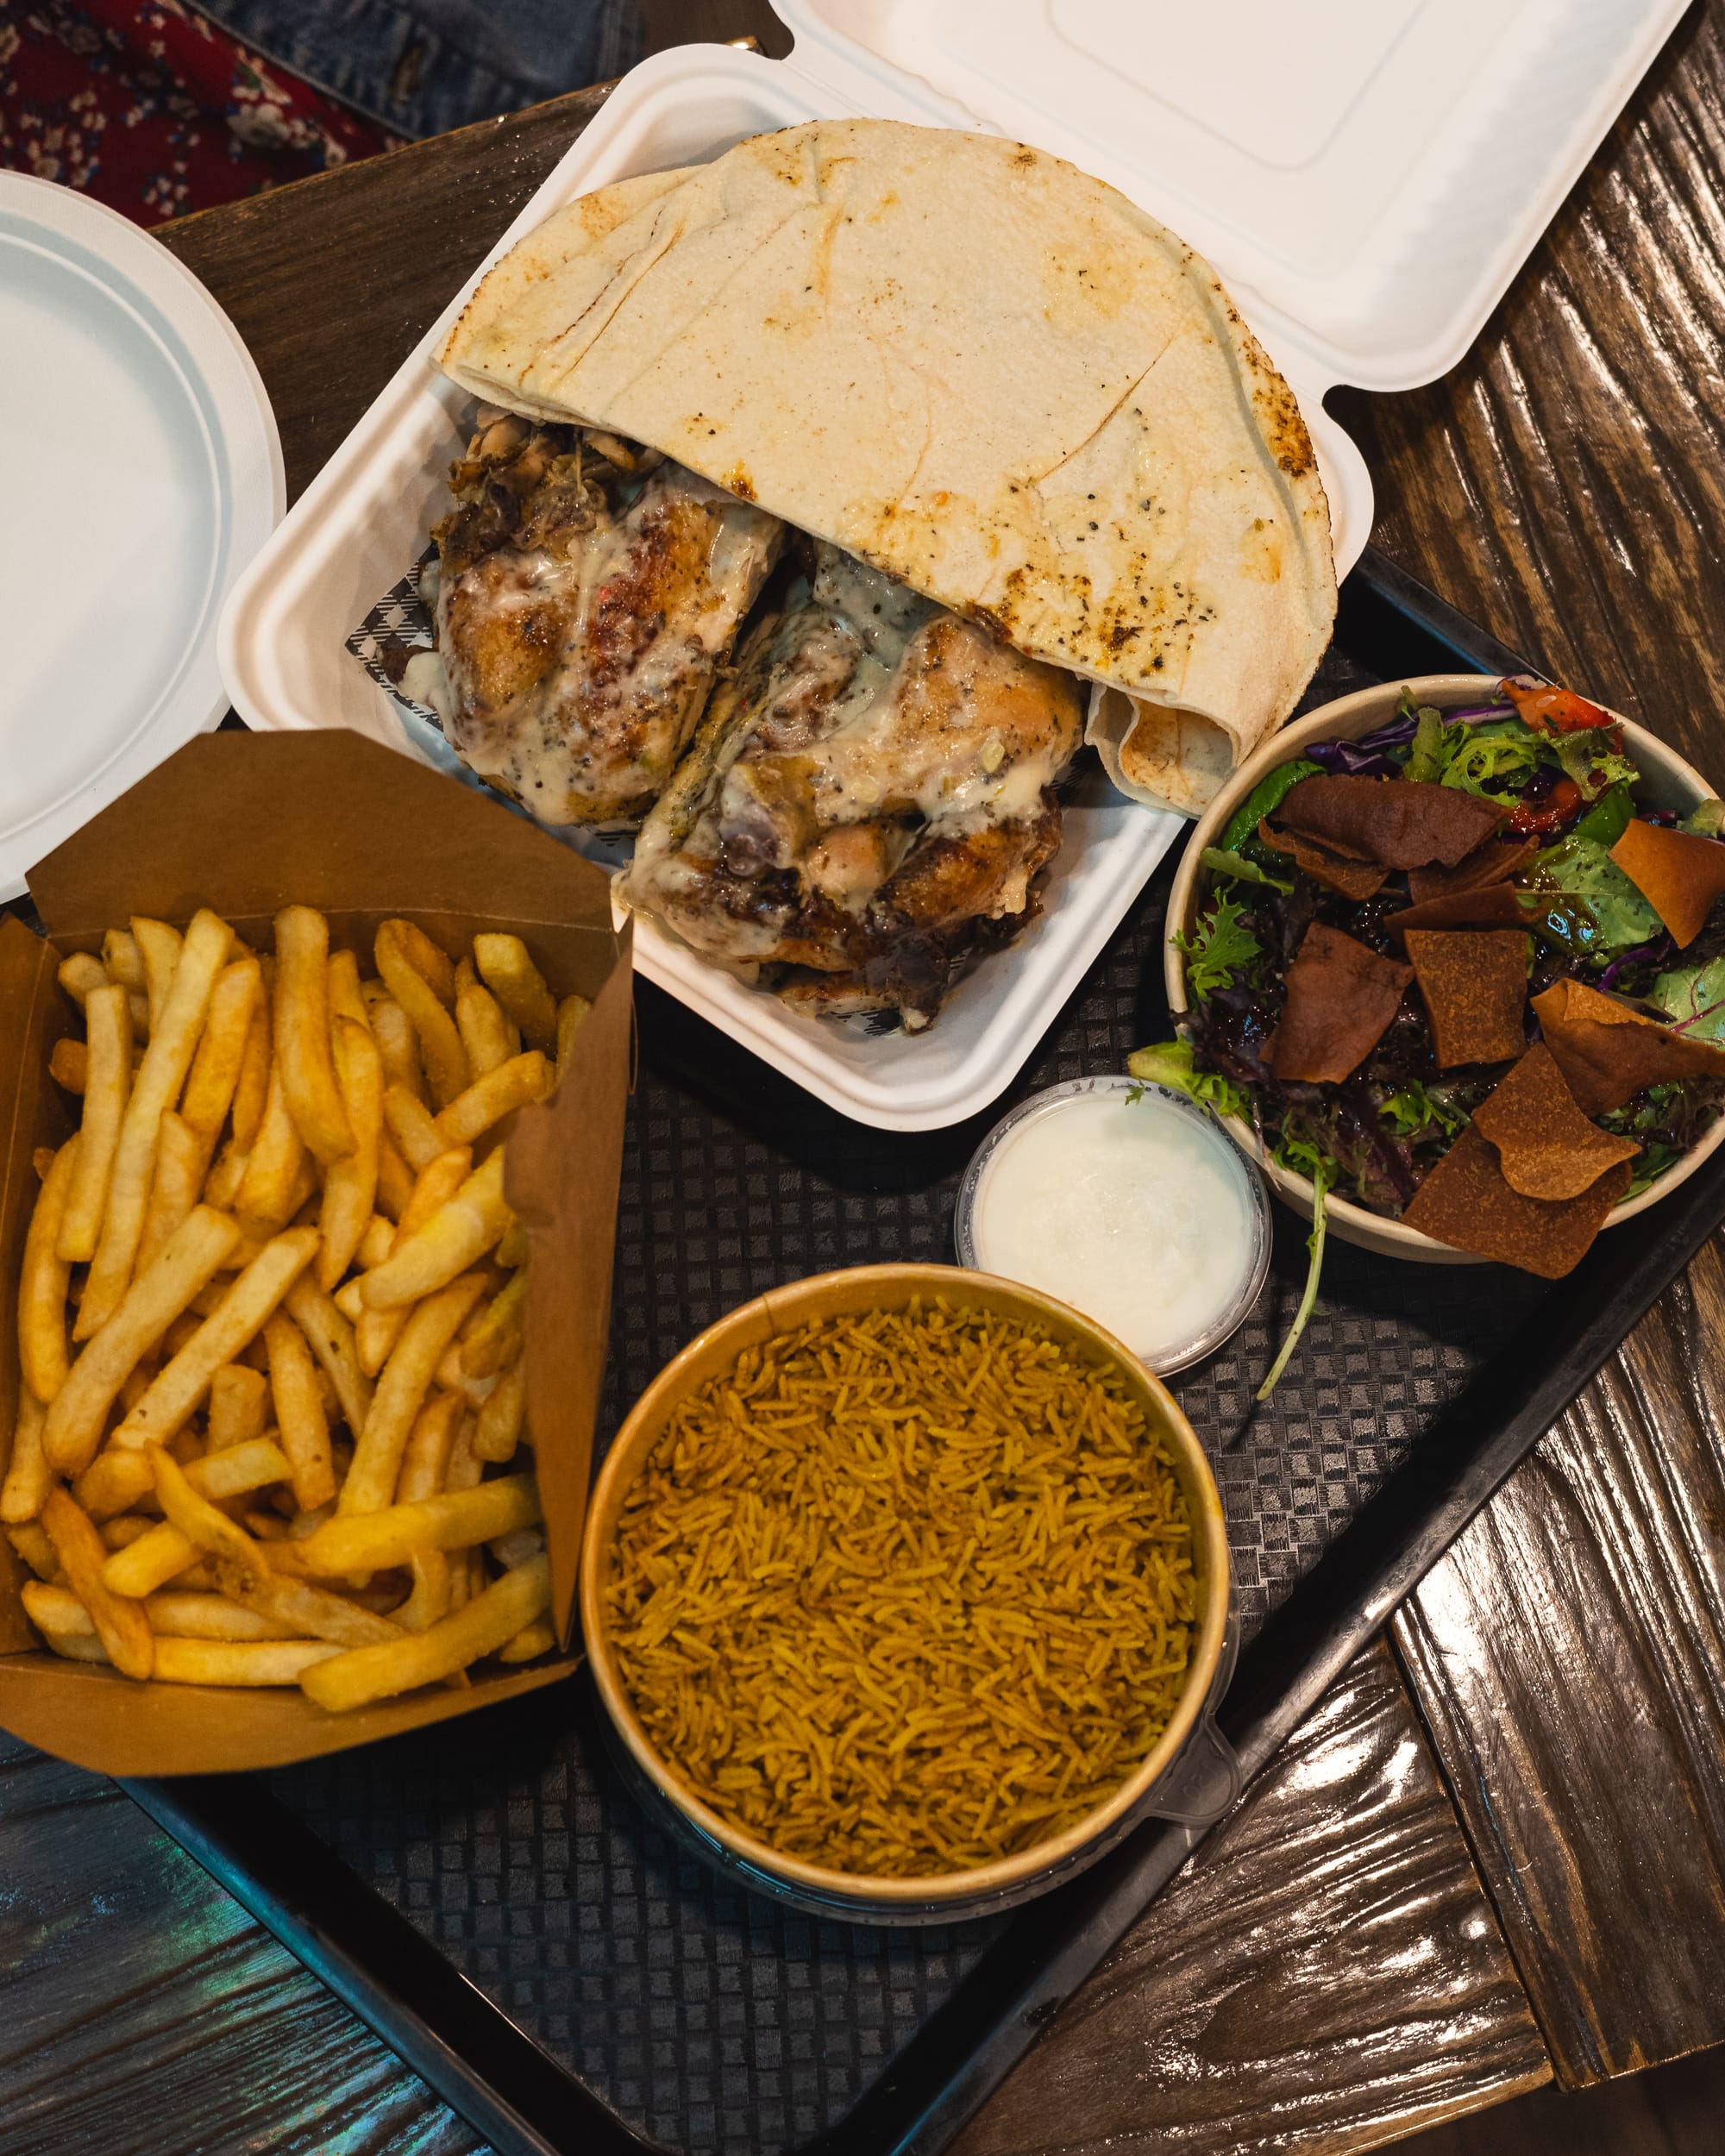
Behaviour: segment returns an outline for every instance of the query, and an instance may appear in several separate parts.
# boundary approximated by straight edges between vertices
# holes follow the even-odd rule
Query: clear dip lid
[[[1271,1211],[1263,1177],[1205,1111],[1177,1091],[1120,1075],[1071,1080],[1024,1101],[992,1129],[966,1169],[955,1209],[955,1238],[959,1264],[1014,1280],[1063,1300],[1113,1334],[1160,1376],[1183,1369],[1218,1350],[1238,1329],[1259,1296],[1270,1268],[1273,1232]],[[1134,1252],[1111,1236],[1106,1212],[1126,1187],[1106,1182],[1112,1170],[1127,1171],[1130,1162],[1093,1159],[1088,1192],[1080,1171],[1049,1181],[1051,1157],[1036,1140],[1052,1138],[1058,1119],[1089,1101],[1107,1101],[1177,1131],[1182,1148],[1200,1173],[1185,1203],[1215,1207],[1201,1219],[1193,1210],[1157,1222],[1170,1253],[1161,1294],[1148,1280],[1138,1287],[1126,1276]],[[1096,1266],[1089,1282],[1068,1263],[1062,1230],[1082,1230],[1091,1221],[1099,1242],[1085,1257]],[[1014,1159],[1020,1164],[1018,1200],[1036,1208],[1026,1230],[1016,1231],[1008,1224]],[[1148,1120],[1121,1129],[1129,1144],[1158,1135]],[[1070,1198],[1068,1220],[1057,1218],[1062,1200]],[[1183,1247],[1178,1238],[1183,1225],[1191,1231]],[[1139,1308],[1157,1314],[1137,1321]]]

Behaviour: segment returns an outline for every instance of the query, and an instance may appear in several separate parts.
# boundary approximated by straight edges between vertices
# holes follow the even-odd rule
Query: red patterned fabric
[[[72,186],[147,225],[268,189],[280,183],[401,146],[398,138],[246,48],[178,0],[0,0],[0,165]]]

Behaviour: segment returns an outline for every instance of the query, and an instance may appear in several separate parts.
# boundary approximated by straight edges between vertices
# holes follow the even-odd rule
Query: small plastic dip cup
[[[958,1263],[1018,1282],[1066,1301],[1113,1333],[1158,1374],[1181,1369],[1216,1351],[1239,1326],[1259,1294],[1270,1265],[1272,1235],[1270,1206],[1261,1175],[1204,1111],[1176,1091],[1120,1076],[1073,1081],[1032,1096],[994,1128],[969,1165],[957,1200],[955,1229]]]

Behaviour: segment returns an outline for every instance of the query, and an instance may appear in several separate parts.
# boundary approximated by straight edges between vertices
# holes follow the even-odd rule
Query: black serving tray
[[[1080,1878],[1012,1915],[913,1933],[813,1921],[745,1894],[681,1852],[638,1808],[609,1760],[592,1690],[583,1677],[486,1714],[272,1775],[128,1783],[131,1795],[505,2155],[663,2148],[706,2156],[938,2151],[1183,1862],[1198,1836],[1151,1822]],[[1497,1268],[1391,1265],[1332,1243],[1319,1311],[1276,1395],[1262,1408],[1252,1399],[1304,1275],[1303,1225],[1283,1213],[1265,1293],[1235,1339],[1173,1384],[1215,1468],[1227,1515],[1245,1649],[1219,1719],[1250,1774],[1262,1764],[1725,1216],[1725,1156],[1648,1213],[1603,1238],[1575,1275],[1552,1287]],[[1167,1035],[1159,958],[1171,859],[1063,1011],[1015,1085],[985,1115],[944,1132],[896,1137],[847,1123],[645,984],[639,988],[642,1069],[625,1149],[605,1439],[657,1368],[704,1325],[767,1286],[848,1263],[950,1257],[952,1203],[964,1164],[994,1119],[1025,1094],[1069,1077],[1120,1069],[1132,1047]],[[1521,672],[1527,664],[1371,550],[1344,587],[1335,641],[1306,700],[1308,707],[1378,680],[1440,671]]]

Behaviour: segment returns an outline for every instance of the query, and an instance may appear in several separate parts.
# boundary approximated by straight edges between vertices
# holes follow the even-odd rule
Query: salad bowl
[[[1271,772],[1304,755],[1314,743],[1359,740],[1395,720],[1403,697],[1444,712],[1465,711],[1502,701],[1497,676],[1457,674],[1396,680],[1336,700],[1275,735],[1235,773],[1189,835],[1170,893],[1164,956],[1166,992],[1177,1029],[1190,1010],[1186,956],[1176,937],[1191,937],[1201,909],[1204,851],[1219,845],[1235,813]],[[1469,1264],[1489,1261],[1443,1243],[1331,1190],[1325,1201],[1329,1231],[1343,1240],[1383,1256],[1430,1263]],[[1612,711],[1627,753],[1640,775],[1634,794],[1638,805],[1690,813],[1714,791],[1693,768],[1648,730]],[[1278,1194],[1302,1217],[1312,1219],[1314,1203],[1313,1181],[1275,1159],[1253,1125],[1240,1115],[1217,1112],[1225,1131],[1268,1177]],[[1700,1138],[1643,1189],[1618,1204],[1604,1224],[1612,1227],[1647,1210],[1693,1174],[1725,1141],[1725,1113],[1721,1114]]]

